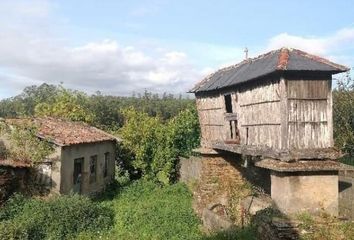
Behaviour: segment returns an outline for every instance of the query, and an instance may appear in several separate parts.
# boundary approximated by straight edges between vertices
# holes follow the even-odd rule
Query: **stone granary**
[[[230,156],[245,155],[249,160],[242,164],[266,170],[269,174],[264,176],[263,182],[269,181],[271,197],[282,211],[290,213],[306,210],[312,211],[323,210],[334,215],[338,215],[338,172],[340,165],[336,160],[340,155],[333,147],[332,96],[332,75],[343,72],[348,71],[346,67],[296,49],[282,48],[251,59],[247,59],[235,65],[221,69],[208,76],[194,87],[190,92],[195,93],[201,131],[201,148],[197,150],[202,154],[205,161],[215,158],[222,158],[226,152],[229,160]]]
[[[37,136],[45,141],[52,143],[54,150],[47,158],[42,161],[34,163],[29,162],[34,173],[34,178],[36,182],[47,188],[52,192],[63,194],[67,194],[73,192],[83,194],[93,194],[102,191],[109,182],[113,181],[115,170],[115,146],[117,139],[113,136],[103,131],[96,128],[80,122],[74,122],[51,118],[35,118],[33,119],[6,119],[5,122],[8,126],[12,126],[28,124],[35,126]],[[2,159],[0,165],[7,162],[18,163],[16,160]],[[0,139],[5,146],[9,144],[9,141],[5,139]]]

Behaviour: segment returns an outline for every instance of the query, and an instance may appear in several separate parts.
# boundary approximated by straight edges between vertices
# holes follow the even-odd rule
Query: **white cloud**
[[[286,33],[282,33],[275,36],[270,39],[266,50],[270,50],[286,46],[296,48],[316,54],[325,55],[327,56],[336,51],[342,51],[348,48],[353,48],[354,34],[354,28],[345,28],[340,30],[329,36],[322,37],[310,36],[299,36],[293,35]]]
[[[163,6],[165,2],[160,0],[141,0],[139,5],[130,11],[130,15],[134,17],[142,17],[151,16],[156,14],[160,11]]]
[[[11,92],[18,91],[26,86],[43,82],[57,84],[63,81],[65,86],[90,92],[99,90],[106,93],[128,95],[134,91],[138,92],[147,89],[152,91],[180,93],[186,92],[194,83],[201,78],[201,74],[190,61],[186,53],[166,49],[162,50],[158,47],[146,50],[137,46],[127,46],[119,44],[116,39],[108,39],[88,42],[78,46],[72,46],[49,31],[52,27],[51,10],[51,5],[44,1],[34,1],[32,7],[24,12],[24,5],[7,3],[0,5],[0,9],[6,6],[11,13],[24,13],[23,19],[30,19],[29,24],[16,23],[16,28],[12,27],[16,19],[9,16],[7,23],[0,22],[0,27],[4,27],[0,34],[0,88],[6,88]],[[39,20],[49,23],[41,29],[37,29]],[[2,9],[3,14],[7,12]],[[5,19],[3,15],[0,20]]]
[[[0,60],[4,66],[8,66],[15,73],[33,80],[51,83],[55,83],[64,82],[65,85],[76,88],[88,90],[92,92],[98,90],[109,93],[125,94],[129,94],[133,91],[141,91],[145,88],[152,90],[162,90],[176,92],[185,92],[200,75],[190,63],[189,65],[187,54],[173,51],[163,53],[156,53],[150,56],[132,46],[120,46],[117,41],[108,39],[98,42],[93,42],[74,48],[60,46],[56,46],[49,48],[40,42],[33,42],[26,45],[31,49],[28,51],[22,50],[22,55],[17,53],[16,49],[24,49],[25,42],[17,42],[18,46],[11,46],[12,51],[8,51],[8,56]],[[0,57],[5,49],[0,47]],[[27,84],[27,81],[22,84]]]
[[[176,43],[174,49],[166,47],[167,43],[161,44],[157,43],[128,45],[122,44],[116,39],[105,39],[93,41],[88,39],[86,43],[75,46],[71,43],[69,37],[62,38],[65,27],[59,26],[52,2],[44,0],[24,1],[15,1],[5,0],[0,2],[0,98],[22,90],[26,86],[44,82],[56,84],[63,82],[65,86],[90,92],[99,90],[105,93],[127,95],[134,91],[139,92],[145,89],[161,92],[165,91],[177,93],[185,92],[204,76],[220,67],[237,63],[244,58],[244,48],[239,46],[223,46],[215,44],[190,42]],[[309,36],[299,36],[283,33],[277,35],[270,39],[265,49],[268,50],[286,46],[298,48],[313,53],[331,57],[333,60],[338,59],[339,63],[352,64],[354,60],[345,50],[351,49],[353,54],[354,28],[345,28],[325,37]],[[258,49],[250,50],[250,56],[265,52]],[[158,0],[154,6],[159,6]],[[155,9],[150,9],[152,13]]]

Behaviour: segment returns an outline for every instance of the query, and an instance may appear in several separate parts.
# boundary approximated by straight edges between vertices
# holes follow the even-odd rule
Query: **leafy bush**
[[[107,229],[113,224],[113,213],[107,208],[101,206],[93,202],[87,197],[77,195],[69,196],[61,196],[47,201],[31,199],[27,199],[18,195],[14,195],[0,211],[0,239],[65,239],[74,237],[82,232],[95,232]]]
[[[39,139],[37,135],[37,126],[29,120],[28,121],[24,121],[20,124],[16,124],[11,127],[4,123],[0,123],[0,138],[8,139],[10,143],[8,147],[4,146],[0,147],[0,157],[9,158],[17,160],[28,161],[36,162],[41,161],[46,157],[54,151],[53,146],[48,141]]]
[[[354,156],[354,80],[348,75],[341,78],[338,82],[338,87],[333,93],[333,112],[334,134],[334,139],[337,147],[341,149],[345,152],[350,154],[350,155]]]
[[[170,183],[175,179],[176,175],[177,157],[183,155],[187,155],[191,153],[192,149],[199,145],[199,125],[195,109],[187,109],[183,111],[174,118],[167,122],[162,121],[159,117],[150,117],[147,113],[139,112],[132,108],[124,110],[125,124],[121,129],[120,134],[123,139],[123,147],[125,150],[121,151],[125,155],[121,159],[128,168],[132,168],[136,171],[140,172],[145,178],[155,180],[166,185]]]

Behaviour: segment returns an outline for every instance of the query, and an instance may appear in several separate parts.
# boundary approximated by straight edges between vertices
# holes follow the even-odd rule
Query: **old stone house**
[[[223,168],[227,165],[234,165],[234,171],[239,172],[239,165],[253,167],[263,173],[259,184],[267,190],[280,209],[288,213],[292,213],[304,210],[314,211],[323,210],[335,215],[338,213],[338,172],[340,165],[336,160],[339,154],[333,147],[332,96],[332,75],[343,72],[348,71],[348,68],[325,59],[296,49],[282,48],[251,59],[247,59],[235,65],[221,69],[208,76],[194,87],[191,92],[195,93],[201,131],[201,148],[197,150],[202,154],[202,160],[209,163],[210,168]],[[246,163],[238,160],[240,155],[248,156]],[[225,172],[226,170],[215,169],[216,172]]]
[[[30,164],[32,169],[35,169],[34,176],[35,181],[53,192],[61,194],[67,194],[73,192],[83,194],[93,194],[101,191],[113,180],[115,172],[115,146],[117,139],[113,136],[101,130],[83,123],[51,118],[35,118],[31,119],[6,119],[5,121],[9,126],[20,125],[26,122],[36,126],[36,135],[44,141],[49,141],[53,146],[54,150],[47,158],[42,161]],[[9,144],[9,140],[1,139],[5,145]],[[5,162],[10,160],[4,159],[0,163]]]

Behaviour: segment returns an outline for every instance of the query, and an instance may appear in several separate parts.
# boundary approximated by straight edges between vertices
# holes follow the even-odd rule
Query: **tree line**
[[[115,129],[122,127],[124,123],[124,117],[121,110],[132,107],[138,111],[147,113],[151,117],[159,117],[163,120],[167,120],[174,117],[181,111],[185,109],[194,107],[194,99],[184,98],[180,95],[176,97],[175,95],[166,93],[158,94],[146,91],[143,93],[134,93],[129,97],[114,96],[104,95],[98,91],[94,94],[90,95],[80,91],[65,88],[61,85],[50,85],[45,83],[39,86],[34,85],[25,88],[22,93],[14,97],[6,99],[0,101],[0,117],[7,118],[19,117],[50,116],[64,118],[76,121],[83,121],[106,130]]]
[[[194,100],[166,93],[159,95],[146,91],[142,94],[135,94],[129,97],[107,96],[98,92],[92,95],[75,90],[67,89],[60,85],[55,85],[41,84],[43,85],[26,87],[18,96],[0,101],[0,117],[6,118],[21,117],[51,117],[62,118],[74,121],[82,121],[105,130],[125,140],[117,146],[117,178],[119,179],[125,176],[129,178],[144,178],[166,185],[173,182],[177,178],[178,157],[190,155],[193,148],[198,147],[200,134],[198,119]],[[24,143],[31,142],[32,138]],[[21,145],[20,149],[26,149]]]
[[[123,174],[135,177],[143,177],[167,184],[173,181],[177,176],[178,156],[191,154],[191,150],[199,145],[200,132],[196,108],[194,99],[190,99],[165,93],[160,95],[146,91],[142,94],[134,94],[130,97],[108,96],[97,92],[91,95],[75,90],[67,89],[60,85],[43,84],[39,86],[30,86],[25,88],[22,93],[17,96],[0,101],[0,117],[6,118],[17,117],[49,116],[69,119],[75,121],[83,121],[117,135],[124,139],[123,143],[117,150],[119,161],[119,168]],[[349,74],[339,79],[337,86],[333,91],[333,117],[335,146],[343,152],[354,157],[354,81]]]

